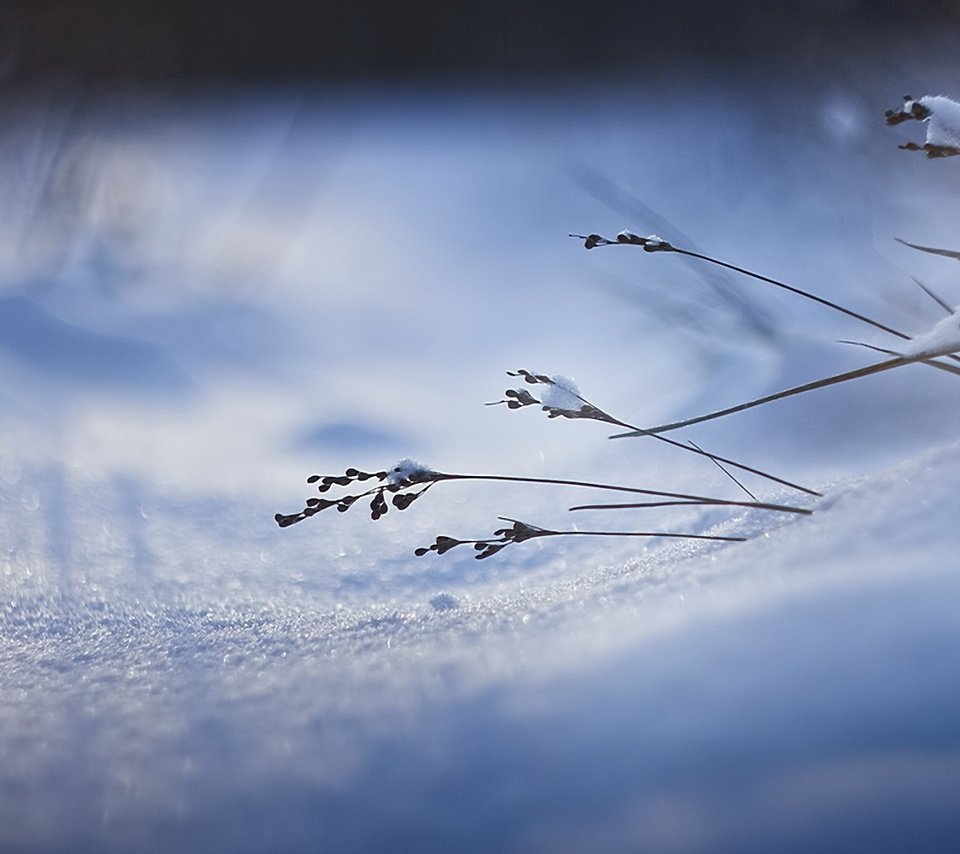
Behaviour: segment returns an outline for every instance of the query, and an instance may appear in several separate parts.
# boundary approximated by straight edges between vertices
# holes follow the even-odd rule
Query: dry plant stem
[[[706,457],[719,467],[748,495],[755,501],[755,496],[734,477],[723,469],[721,463],[755,475],[815,497],[822,497],[821,493],[755,468],[704,450],[694,443],[686,444],[665,436],[658,435],[617,418],[604,411],[579,394],[571,393],[583,403],[586,413],[582,409],[580,414],[567,413],[567,417],[577,417],[600,421],[624,428],[632,432],[625,434],[617,434],[635,436],[646,435],[677,448]],[[508,373],[508,375],[523,377],[528,384],[544,383],[553,384],[551,379],[543,375],[536,375],[524,370]],[[498,401],[509,406],[520,405],[513,401]]]
[[[821,297],[788,284],[738,266],[703,254],[679,248],[675,248],[675,253],[682,255],[699,259],[747,276],[790,292],[872,326],[877,329],[905,340],[909,340],[910,336],[880,322]]]
[[[726,458],[704,450],[695,445],[691,446],[656,433],[616,419],[612,419],[607,423],[612,423],[625,428],[632,432],[617,435],[611,438],[622,436],[647,436],[660,441],[664,441],[675,447],[687,450],[707,458],[723,470],[723,464],[763,478],[814,497],[822,497],[822,493],[731,459]],[[753,498],[752,493],[728,472],[724,472],[745,492]]]
[[[700,502],[687,502],[675,501],[673,502],[607,503],[578,505],[567,508],[571,511],[592,510],[644,509],[643,508],[683,505],[695,505],[700,506]],[[738,506],[750,507],[756,509],[784,509],[775,505],[765,505],[759,502],[755,504],[745,503]],[[803,511],[797,507],[790,511],[807,515],[811,515],[812,511]]]
[[[729,471],[714,457],[708,455],[713,463],[716,465],[719,470],[731,480],[745,493],[754,501],[758,501],[756,495],[749,490],[744,484]],[[687,443],[696,450],[702,453],[705,453],[701,447],[691,440]]]
[[[941,256],[960,260],[960,252],[952,250],[943,249],[915,244],[899,238],[893,238],[902,244],[920,251]]]
[[[692,539],[731,542],[743,542],[747,539],[743,537],[735,537],[663,532],[625,532],[591,531],[571,530],[573,531],[558,531],[552,533],[563,536],[606,536],[629,537],[664,538]]]
[[[565,479],[496,475],[446,474],[438,473],[436,480],[473,480],[567,486],[586,488],[675,499],[679,502],[687,504],[725,506],[772,510],[772,511],[810,515],[813,511],[792,506],[753,501],[745,502],[695,495],[599,483]]]
[[[829,308],[903,340],[910,340],[911,336],[878,321],[819,296],[783,282],[704,254],[674,246],[666,241],[659,241],[654,248],[647,248],[647,239],[632,234],[629,238],[612,240],[595,235],[581,235],[571,234],[570,237],[584,240],[588,248],[595,246],[620,245],[639,246],[650,252],[669,252],[701,260],[777,287]],[[954,257],[958,255],[942,250],[932,250],[940,254],[945,254]],[[960,363],[960,357],[948,353],[948,358]]]
[[[955,309],[931,289],[913,275],[912,279],[922,291],[933,300],[945,313],[948,316],[954,313]]]
[[[700,423],[759,406],[771,402],[817,389],[872,375],[907,365],[925,361],[924,357],[909,357],[899,356],[899,357],[795,387],[731,407],[704,415],[647,429],[644,433],[661,433]],[[631,432],[616,435],[610,438],[620,438],[638,434]]]
[[[838,343],[860,347],[886,355],[897,357],[902,355],[897,351],[864,342],[850,340],[840,339]],[[960,375],[960,367],[953,365],[935,361],[920,360],[923,364],[927,364],[949,373]]]
[[[702,502],[697,501],[675,500],[664,500],[662,501],[638,502],[627,505],[594,505],[597,507],[620,506],[627,506],[637,509],[645,509],[658,508],[672,506],[704,506]],[[594,509],[589,505],[579,505],[568,508],[568,510],[573,511],[585,509]],[[751,504],[747,506],[753,507],[757,505]],[[798,512],[801,508],[794,508]],[[808,511],[808,515],[812,514],[812,511]]]
[[[398,480],[391,480],[388,472],[368,473],[349,468],[343,476],[311,475],[307,483],[319,483],[318,490],[323,494],[335,487],[348,487],[369,479],[378,480],[377,485],[359,492],[328,498],[309,498],[301,511],[291,514],[275,514],[275,520],[280,527],[287,527],[333,507],[344,513],[359,501],[369,498],[371,516],[375,521],[386,514],[389,508],[385,496],[391,496],[390,503],[398,510],[404,510],[436,484],[445,481],[484,481],[567,486],[662,498],[674,503],[718,506],[741,507],[807,515],[813,511],[785,505],[757,502],[743,502],[711,497],[576,480],[517,476],[444,473],[426,469],[419,470],[412,476]],[[660,501],[651,506],[664,506]]]
[[[492,556],[510,545],[545,537],[568,536],[665,538],[680,539],[707,540],[726,542],[742,542],[746,539],[741,537],[664,532],[553,530],[539,527],[515,519],[500,516],[501,521],[512,523],[510,528],[502,528],[494,532],[493,537],[478,539],[463,539],[442,535],[436,537],[434,543],[427,547],[417,548],[414,553],[420,557],[432,552],[442,555],[454,548],[465,545],[470,546],[477,552],[475,559],[481,560]]]

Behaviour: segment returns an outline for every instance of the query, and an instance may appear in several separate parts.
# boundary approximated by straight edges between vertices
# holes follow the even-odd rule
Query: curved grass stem
[[[587,248],[612,245],[628,245],[639,246],[650,252],[669,252],[703,261],[771,285],[789,292],[904,340],[911,340],[911,336],[886,324],[808,291],[737,265],[713,257],[702,253],[675,246],[658,238],[654,241],[631,234],[623,234],[615,241],[595,235],[581,235],[571,234],[570,237],[583,239]],[[936,250],[907,243],[906,245],[926,251],[958,258],[958,253],[953,253],[946,250]],[[960,356],[952,354],[944,354],[949,360],[960,363]],[[933,364],[931,359],[917,360]]]

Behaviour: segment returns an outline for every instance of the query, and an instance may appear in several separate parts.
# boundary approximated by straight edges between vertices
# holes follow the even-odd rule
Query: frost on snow
[[[960,352],[960,308],[957,311],[941,320],[927,332],[912,339],[902,349],[903,355],[913,357],[917,356],[938,355],[948,352]]]
[[[927,123],[926,143],[922,147],[914,143],[908,143],[900,147],[911,150],[925,150],[930,157],[946,156],[960,153],[960,104],[946,96],[938,95],[914,99],[906,95],[903,103],[898,109],[886,111],[886,121],[888,125],[895,125],[908,120],[917,120]]]

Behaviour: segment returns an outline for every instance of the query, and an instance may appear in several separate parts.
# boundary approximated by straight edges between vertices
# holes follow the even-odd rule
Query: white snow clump
[[[914,101],[909,101],[905,103],[902,109],[907,112],[911,111],[915,103],[924,108],[930,114],[921,120],[927,124],[926,143],[933,146],[942,147],[960,148],[960,104],[947,96],[938,95],[936,96],[924,96]]]
[[[914,338],[903,347],[902,352],[903,356],[920,357],[935,355],[940,355],[953,352],[960,352],[960,307],[954,313],[942,319],[927,332]]]
[[[566,412],[579,412],[585,404],[579,396],[579,390],[575,381],[571,378],[561,375],[554,375],[550,377],[552,382],[541,395],[541,403],[543,407]]]
[[[625,229],[617,234],[617,241],[621,243],[639,243],[650,249],[657,249],[667,244],[658,234],[651,234],[645,237],[641,237],[630,231]]]
[[[932,145],[960,148],[960,104],[948,97],[941,95],[937,96],[924,96],[919,102],[931,112],[927,120],[927,137],[926,142]]]
[[[410,458],[404,458],[391,467],[388,472],[388,480],[389,484],[411,483],[429,479],[435,472],[431,469]]]

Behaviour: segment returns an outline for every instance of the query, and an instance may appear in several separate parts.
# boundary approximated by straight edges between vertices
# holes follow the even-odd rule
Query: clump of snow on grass
[[[960,148],[960,104],[948,97],[941,95],[936,96],[924,96],[917,101],[930,112],[929,117],[924,120],[927,124],[927,132],[926,143],[937,146]]]
[[[550,377],[552,384],[548,386],[541,396],[541,405],[546,408],[568,412],[577,412],[582,409],[584,402],[579,396],[579,389],[574,379],[561,375],[554,375]]]
[[[641,237],[626,229],[624,229],[617,234],[617,241],[621,243],[637,243],[643,245],[646,249],[656,250],[666,245],[666,242],[658,234],[651,234],[645,237]]]
[[[388,473],[388,482],[392,484],[410,483],[414,483],[425,480],[429,480],[436,473],[431,469],[410,458],[404,458],[391,467]]]
[[[960,351],[960,308],[956,312],[941,320],[927,332],[912,339],[902,349],[903,355],[912,357],[917,356],[938,355]]]
[[[917,99],[907,97],[899,109],[888,111],[887,120],[890,125],[913,119],[919,120],[927,124],[926,144],[937,147],[960,148],[960,104],[947,96],[942,95],[928,96]]]

